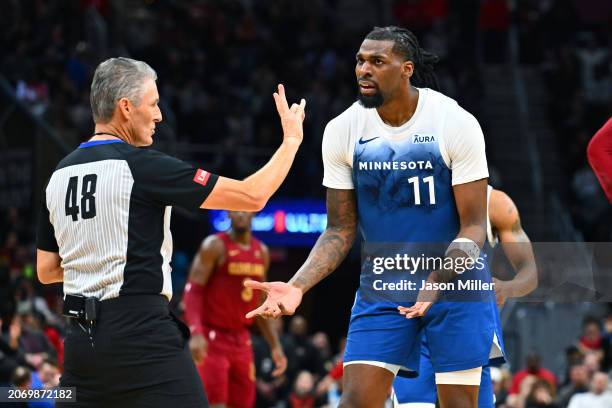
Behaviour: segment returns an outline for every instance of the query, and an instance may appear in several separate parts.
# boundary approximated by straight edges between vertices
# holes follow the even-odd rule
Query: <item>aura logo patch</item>
[[[434,135],[419,135],[417,134],[412,136],[412,143],[414,144],[433,143],[437,141]]]

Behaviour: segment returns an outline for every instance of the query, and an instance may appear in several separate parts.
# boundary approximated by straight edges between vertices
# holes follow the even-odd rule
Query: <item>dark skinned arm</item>
[[[202,316],[203,308],[202,304],[203,294],[203,289],[215,269],[223,260],[225,249],[222,240],[215,235],[211,235],[204,240],[195,256],[191,266],[188,280],[183,297],[184,309],[184,318],[192,334],[189,344],[194,360],[197,364],[203,360],[206,353],[207,345],[206,341],[203,335],[202,320]]]
[[[455,238],[465,238],[473,240],[481,249],[486,238],[487,196],[487,178],[453,186],[453,191],[460,223],[460,230]],[[433,290],[424,290],[419,292],[416,303],[410,307],[398,306],[398,310],[407,318],[420,317],[426,313],[438,296],[438,292]],[[431,283],[436,282],[440,283],[448,282],[457,276],[456,270],[449,268],[443,269],[431,272],[426,280]],[[454,259],[467,257],[464,252],[457,248],[448,252],[444,257],[453,259],[452,265],[459,264]],[[466,265],[463,260],[460,265]],[[442,264],[447,265],[447,261]]]
[[[490,200],[489,211],[492,227],[496,230],[505,254],[516,272],[515,277],[509,281],[501,281],[494,278],[497,302],[501,306],[509,298],[526,296],[537,287],[538,281],[537,268],[533,251],[530,240],[522,227],[517,207],[506,193],[496,190],[492,190]]]
[[[247,314],[247,318],[257,315],[276,318],[282,315],[291,315],[299,305],[303,294],[335,270],[347,255],[355,239],[357,227],[357,219],[356,200],[354,190],[327,188],[327,212],[328,220],[326,230],[320,236],[305,262],[288,283],[280,282],[264,282],[246,281],[244,286],[265,291],[268,296],[261,306]]]
[[[357,232],[357,216],[355,190],[341,190],[328,188],[326,201],[328,222],[326,229],[317,241],[304,264],[291,279],[289,283],[298,288],[304,293],[327,276],[337,268],[344,259],[352,247]]]

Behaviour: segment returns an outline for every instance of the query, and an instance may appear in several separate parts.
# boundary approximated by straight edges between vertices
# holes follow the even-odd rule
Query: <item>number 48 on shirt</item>
[[[65,216],[72,216],[72,221],[78,221],[79,213],[83,219],[90,219],[96,216],[95,191],[96,191],[97,175],[95,174],[88,174],[83,176],[81,185],[80,200],[78,196],[79,176],[74,176],[69,179],[65,202]]]

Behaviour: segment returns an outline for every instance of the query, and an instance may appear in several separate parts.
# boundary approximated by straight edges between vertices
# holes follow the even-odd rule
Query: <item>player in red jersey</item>
[[[255,371],[250,336],[248,328],[254,321],[270,346],[272,357],[276,367],[272,375],[279,376],[286,370],[287,362],[281,344],[269,321],[259,316],[249,320],[245,317],[246,313],[261,303],[258,293],[242,285],[245,280],[265,281],[269,262],[269,252],[267,247],[251,235],[251,221],[254,213],[242,212],[229,212],[231,227],[229,231],[208,236],[203,242],[192,264],[184,295],[185,319],[191,330],[190,348],[205,388],[211,407],[251,408],[255,401]]]
[[[610,203],[612,203],[612,116],[598,132],[594,135],[589,144],[587,150],[587,156],[590,164],[598,178],[601,185]]]

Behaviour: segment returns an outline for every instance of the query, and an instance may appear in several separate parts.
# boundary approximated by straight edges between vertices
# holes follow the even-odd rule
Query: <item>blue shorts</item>
[[[418,377],[414,378],[410,378],[396,377],[393,386],[395,397],[399,404],[414,403],[426,403],[435,405],[437,398],[437,390],[435,380],[435,375],[429,353],[430,351],[426,341],[422,342],[421,354]],[[484,366],[482,372],[479,394],[478,408],[494,408],[494,395],[489,366]]]
[[[369,303],[362,300],[358,291],[350,320],[344,359],[345,364],[354,361],[375,361],[398,365],[404,368],[418,373],[421,350],[421,338],[424,334],[429,342],[431,364],[435,372],[447,372],[463,370],[484,366],[488,364],[495,331],[495,316],[490,302],[445,302],[435,303],[423,318],[415,319],[407,319],[398,312],[397,305],[390,302],[380,303]]]

